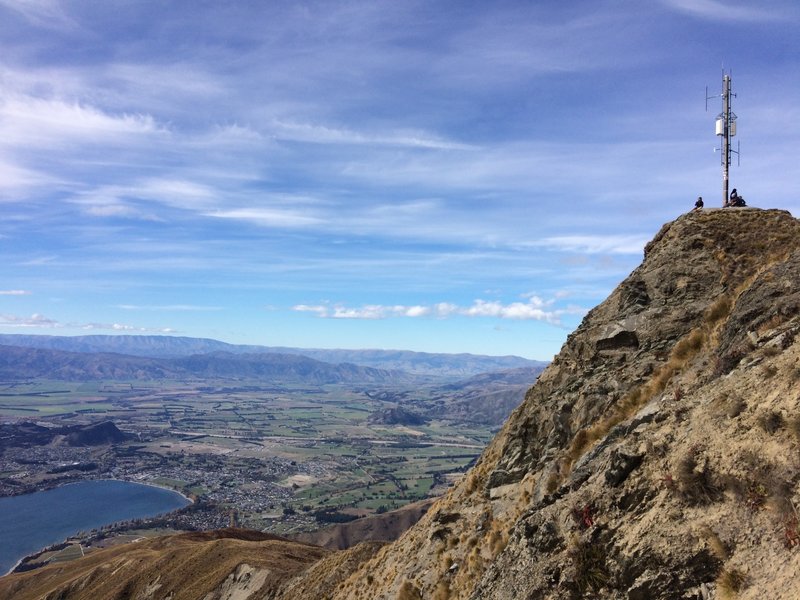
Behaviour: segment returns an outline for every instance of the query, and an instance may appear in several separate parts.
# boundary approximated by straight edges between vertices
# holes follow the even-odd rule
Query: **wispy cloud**
[[[70,202],[81,207],[86,214],[98,217],[112,217],[123,216],[155,221],[161,220],[153,204],[195,212],[213,209],[217,206],[219,192],[209,185],[184,179],[153,178],[133,182],[129,185],[106,185],[76,193],[69,198]]]
[[[39,329],[66,329],[97,330],[121,332],[154,333],[177,333],[174,328],[161,328],[143,327],[119,323],[103,323],[93,322],[83,323],[69,322],[65,323],[34,312],[30,317],[7,314],[0,314],[0,327]]]
[[[222,219],[248,221],[261,226],[274,227],[286,227],[291,228],[318,225],[326,221],[321,218],[306,214],[304,212],[287,209],[273,208],[236,208],[228,210],[219,210],[205,213],[205,216]]]
[[[27,290],[0,290],[0,295],[9,296],[20,296],[29,295],[32,293]]]
[[[70,144],[79,141],[96,144],[113,138],[124,139],[132,135],[149,135],[163,130],[151,116],[144,114],[111,114],[89,104],[22,95],[6,95],[0,98],[0,123],[2,127],[3,138],[0,142],[3,146],[26,147],[35,147]]]
[[[562,309],[552,308],[553,301],[545,301],[537,296],[529,296],[527,301],[506,303],[478,299],[468,306],[462,306],[453,303],[443,302],[426,305],[379,305],[373,304],[356,307],[349,307],[339,304],[295,305],[292,310],[311,313],[321,318],[344,319],[364,319],[411,318],[428,317],[440,319],[458,316],[476,318],[485,317],[502,319],[543,321],[555,325],[560,325],[562,315],[582,313],[584,309],[573,307]]]
[[[372,133],[367,133],[349,129],[316,124],[276,121],[273,125],[273,134],[277,139],[323,144],[380,145],[441,150],[478,150],[476,146],[439,138],[426,132],[419,131]]]
[[[708,20],[720,22],[765,22],[782,20],[787,18],[792,11],[796,14],[796,4],[760,2],[758,3],[715,0],[661,0],[664,5],[680,12]]]
[[[524,245],[532,247],[542,247],[556,250],[592,254],[641,254],[646,243],[650,240],[650,236],[640,235],[570,235],[568,236],[555,236],[529,242]]]
[[[0,314],[0,326],[27,328],[33,327],[42,328],[58,328],[64,326],[56,321],[34,312],[30,317],[24,317],[8,314]]]
[[[53,184],[54,180],[52,177],[28,167],[24,167],[9,159],[5,159],[0,155],[0,200],[6,199],[16,201],[28,190],[38,188],[42,188]]]
[[[198,311],[202,312],[207,311],[216,311],[223,310],[223,308],[218,306],[208,306],[183,304],[163,305],[139,305],[123,304],[117,306],[123,310],[138,311],[186,311],[191,312]]]
[[[143,333],[161,333],[166,334],[173,333],[177,333],[177,330],[172,328],[162,328],[140,327],[124,324],[114,323],[110,324],[102,323],[87,323],[85,324],[70,324],[66,327],[73,327],[85,330],[104,330]]]
[[[4,7],[16,12],[21,15],[33,25],[48,28],[76,28],[76,23],[64,10],[63,3],[58,0],[0,0],[0,6]]]

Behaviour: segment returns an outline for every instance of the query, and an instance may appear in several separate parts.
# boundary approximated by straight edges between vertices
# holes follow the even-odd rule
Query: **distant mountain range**
[[[373,368],[344,363],[336,365],[297,355],[271,353],[253,354],[238,354],[219,352],[175,358],[153,358],[104,352],[75,352],[15,346],[0,346],[0,380],[46,379],[70,381],[113,380],[216,379],[255,380],[282,383],[297,383],[317,385],[339,383],[364,384],[405,384],[417,381],[420,377],[399,371]]]
[[[206,367],[220,370],[234,362],[233,356],[247,354],[263,357],[245,360],[252,372],[263,371],[268,360],[263,355],[299,356],[334,365],[348,364],[390,371],[402,371],[409,374],[461,379],[480,374],[524,367],[544,367],[547,363],[514,356],[490,356],[467,354],[442,354],[394,350],[301,349],[297,348],[231,344],[211,339],[171,336],[135,335],[43,336],[37,335],[0,334],[0,345],[80,353],[112,353],[126,355],[128,359],[119,369],[126,370],[140,368],[145,373],[151,370],[155,379],[159,369],[194,368],[187,364],[156,362],[135,362],[134,357],[157,359],[174,359],[213,354],[215,365]],[[286,357],[271,362],[282,362],[287,369],[290,362]],[[190,362],[196,366],[200,358]],[[301,369],[298,362],[294,368]],[[95,369],[104,369],[98,364]]]

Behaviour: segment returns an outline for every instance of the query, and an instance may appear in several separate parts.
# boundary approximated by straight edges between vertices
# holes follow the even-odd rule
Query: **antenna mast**
[[[722,112],[716,117],[716,135],[721,137],[721,158],[723,181],[722,193],[723,195],[723,206],[728,206],[729,198],[729,171],[731,163],[731,155],[735,153],[738,159],[739,150],[733,150],[731,144],[731,138],[736,135],[736,121],[737,117],[731,109],[731,98],[736,96],[731,90],[731,76],[723,72],[722,99]],[[710,98],[707,96],[706,101]]]

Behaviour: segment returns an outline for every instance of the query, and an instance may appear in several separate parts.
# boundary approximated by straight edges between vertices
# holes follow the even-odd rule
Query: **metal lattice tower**
[[[720,96],[722,99],[722,112],[716,117],[716,135],[722,138],[721,142],[722,186],[722,196],[723,206],[727,206],[729,201],[729,174],[731,163],[732,154],[739,154],[739,150],[732,150],[731,140],[736,134],[736,121],[737,117],[731,108],[731,99],[736,96],[731,90],[731,75],[723,73],[722,92]],[[706,100],[709,100],[708,94]]]

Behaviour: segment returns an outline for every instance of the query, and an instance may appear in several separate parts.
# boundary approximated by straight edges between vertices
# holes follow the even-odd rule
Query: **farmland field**
[[[38,489],[66,481],[107,477],[146,482],[176,489],[214,506],[218,515],[233,518],[240,524],[281,533],[312,528],[331,515],[365,515],[398,507],[443,491],[480,453],[492,434],[488,427],[440,418],[427,418],[417,424],[383,422],[370,417],[399,403],[378,398],[403,397],[403,408],[422,413],[430,395],[426,390],[360,389],[343,385],[299,386],[207,380],[199,381],[117,382],[84,383],[51,381],[0,383],[0,418],[6,422],[32,421],[52,428],[110,420],[130,438],[110,444],[74,446],[56,440],[46,446],[6,447],[0,466],[0,491],[5,494]],[[72,471],[72,464],[94,466]]]

